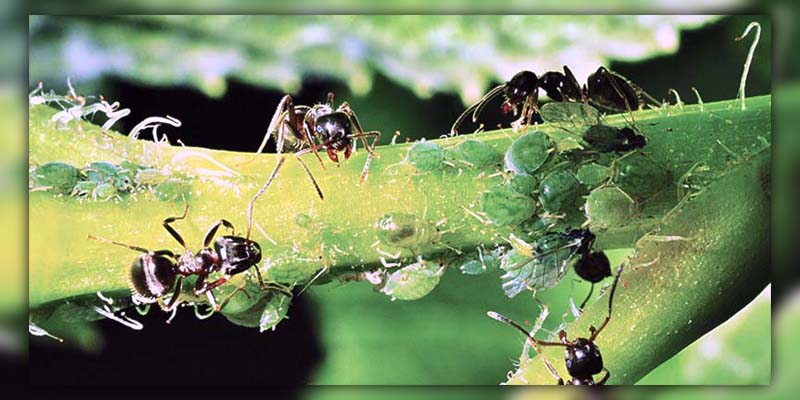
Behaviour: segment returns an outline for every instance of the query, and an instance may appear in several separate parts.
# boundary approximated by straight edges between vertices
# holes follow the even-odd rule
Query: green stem
[[[431,223],[442,222],[445,233],[441,239],[415,249],[417,254],[430,255],[451,248],[467,249],[504,242],[513,229],[479,221],[473,214],[480,211],[479,194],[501,179],[473,169],[448,169],[422,174],[403,162],[410,144],[379,147],[366,184],[357,181],[366,155],[361,150],[338,168],[328,161],[325,173],[311,156],[306,159],[327,197],[321,202],[297,161],[288,160],[275,184],[255,206],[255,222],[268,233],[269,239],[256,229],[251,237],[262,244],[270,268],[261,269],[269,279],[290,284],[307,281],[324,267],[341,272],[377,264],[381,255],[373,245],[377,242],[375,224],[382,215],[392,212],[410,212]],[[135,255],[131,251],[86,239],[91,234],[153,249],[175,249],[177,245],[161,226],[162,219],[182,213],[183,201],[162,201],[150,195],[133,195],[123,200],[105,202],[79,201],[71,197],[55,197],[49,192],[30,192],[30,270],[29,303],[32,308],[63,299],[101,292],[124,295],[127,291],[126,268]],[[166,169],[168,174],[182,174],[190,178],[189,216],[176,225],[192,248],[198,247],[205,230],[218,218],[227,218],[241,231],[246,227],[246,204],[274,169],[275,155],[263,154],[250,164],[236,166],[252,158],[252,154],[153,144],[132,140],[83,121],[69,124],[68,129],[60,130],[49,121],[55,110],[42,106],[30,107],[30,165],[60,160],[80,167],[94,161],[120,162],[127,160]],[[749,99],[748,109],[742,112],[734,101],[706,104],[704,113],[695,107],[634,112],[636,123],[648,137],[647,155],[670,170],[672,177],[681,177],[695,162],[704,161],[718,176],[770,143],[770,98],[766,96]],[[678,201],[672,188],[656,199],[640,206],[640,218],[625,227],[597,235],[599,248],[628,248]],[[503,153],[519,134],[503,130],[468,136],[490,144]],[[465,139],[461,137],[436,140],[445,147]],[[208,160],[212,159],[239,172],[234,175]],[[539,128],[556,137],[560,129],[544,126]],[[611,124],[624,124],[623,117],[609,118]],[[220,132],[221,139],[239,132]],[[412,256],[411,250],[403,250],[403,255]]]

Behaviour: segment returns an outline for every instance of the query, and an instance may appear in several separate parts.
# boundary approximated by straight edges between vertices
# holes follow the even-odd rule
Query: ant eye
[[[316,129],[317,132],[321,132],[320,133],[324,131],[324,128],[321,126],[317,126]]]

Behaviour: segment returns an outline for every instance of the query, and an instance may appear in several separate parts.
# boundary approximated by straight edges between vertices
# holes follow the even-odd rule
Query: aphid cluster
[[[131,194],[146,191],[152,191],[157,198],[167,200],[174,196],[175,192],[185,192],[186,184],[179,178],[167,176],[160,170],[128,161],[123,161],[118,164],[103,161],[93,162],[82,168],[78,168],[69,164],[60,162],[51,162],[33,168],[29,175],[29,187],[31,191],[43,191],[61,195],[66,195],[98,201],[106,201],[114,199],[120,199]]]
[[[487,315],[491,318],[509,325],[523,333],[539,355],[547,369],[556,380],[558,385],[605,385],[612,374],[605,368],[600,350],[596,342],[597,338],[611,320],[613,299],[622,271],[622,265],[617,270],[609,295],[607,315],[598,328],[590,326],[590,334],[588,338],[580,337],[572,340],[568,339],[566,331],[562,330],[558,332],[559,342],[552,342],[539,340],[530,335],[522,326],[510,319],[498,313],[489,311]],[[545,357],[540,350],[540,346],[557,346],[565,348],[565,366],[571,378],[565,382],[553,366]],[[605,373],[600,380],[595,380],[594,376],[601,373]]]

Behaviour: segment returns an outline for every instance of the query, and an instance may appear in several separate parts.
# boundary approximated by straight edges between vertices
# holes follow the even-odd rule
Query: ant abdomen
[[[129,285],[131,290],[137,299],[143,302],[152,303],[172,290],[175,284],[177,274],[175,270],[175,262],[174,258],[167,255],[149,252],[141,255],[134,260],[129,271]]]

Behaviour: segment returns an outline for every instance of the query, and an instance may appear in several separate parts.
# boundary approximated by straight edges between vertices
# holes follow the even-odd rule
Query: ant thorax
[[[218,261],[218,257],[215,251],[209,248],[202,248],[196,255],[187,250],[177,263],[177,269],[180,274],[186,276],[197,274],[198,275],[206,275],[212,272],[216,266]]]

